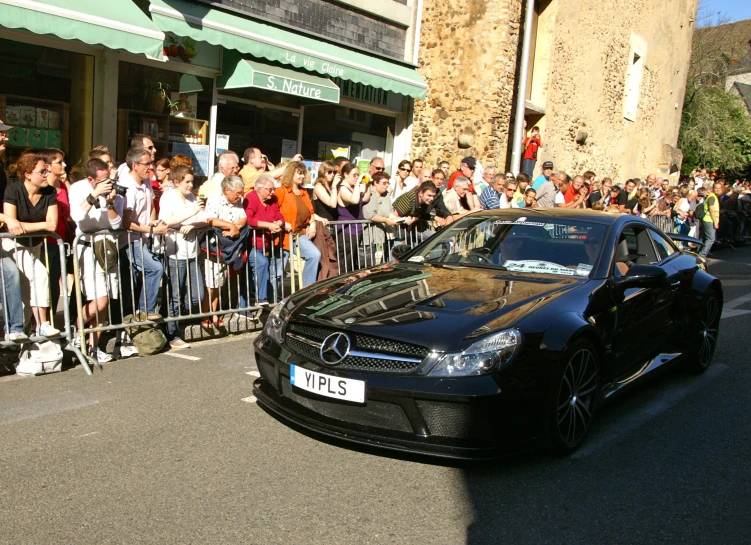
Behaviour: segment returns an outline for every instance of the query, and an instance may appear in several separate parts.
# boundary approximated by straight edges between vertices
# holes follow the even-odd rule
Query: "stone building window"
[[[646,43],[644,39],[636,35],[632,35],[628,69],[626,78],[624,96],[624,111],[623,116],[628,120],[635,121],[639,103],[640,95],[640,89],[642,81],[646,58]]]

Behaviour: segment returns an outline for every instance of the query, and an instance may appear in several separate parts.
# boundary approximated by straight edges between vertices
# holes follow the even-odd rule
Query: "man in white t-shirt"
[[[156,242],[154,237],[167,233],[167,226],[156,219],[156,211],[153,205],[154,197],[148,174],[152,165],[150,152],[143,148],[133,148],[127,153],[126,162],[130,170],[119,178],[119,184],[127,189],[123,215],[123,227],[131,232],[127,235],[129,252],[125,256],[128,263],[128,273],[121,277],[123,282],[123,311],[126,315],[130,313],[130,286],[126,287],[126,277],[129,273],[137,276],[133,280],[133,294],[136,298],[136,305],[139,310],[146,313],[149,320],[156,320],[161,318],[156,308],[163,271],[163,266],[158,256],[152,253],[152,244]],[[121,258],[121,271],[124,264]]]

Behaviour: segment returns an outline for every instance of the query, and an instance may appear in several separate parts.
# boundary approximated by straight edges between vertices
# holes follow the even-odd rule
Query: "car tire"
[[[560,361],[555,368],[548,398],[548,405],[546,415],[546,440],[548,449],[554,456],[565,456],[574,452],[584,441],[593,421],[599,400],[600,373],[598,352],[591,342],[581,339],[573,343],[564,353]]]
[[[703,373],[710,365],[717,345],[717,339],[719,331],[719,324],[722,312],[722,303],[719,293],[715,290],[708,290],[702,297],[696,328],[692,335],[691,343],[685,364],[684,369],[690,373],[697,374]]]

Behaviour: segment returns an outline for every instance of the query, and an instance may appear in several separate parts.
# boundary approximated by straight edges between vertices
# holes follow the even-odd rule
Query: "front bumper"
[[[261,377],[254,382],[254,393],[260,405],[285,420],[317,433],[351,442],[399,451],[462,459],[493,458],[533,448],[537,445],[541,401],[527,391],[514,391],[515,380],[508,381],[495,375],[449,379],[433,377],[346,372],[322,366],[290,353],[269,340],[259,338],[256,342],[255,357]],[[324,374],[366,381],[366,402],[362,404],[344,402],[310,393],[290,385],[290,363]]]

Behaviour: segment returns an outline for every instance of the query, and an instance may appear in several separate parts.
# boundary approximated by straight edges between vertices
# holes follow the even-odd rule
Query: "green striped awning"
[[[224,54],[222,69],[222,74],[217,81],[217,88],[222,89],[229,89],[253,87],[294,95],[300,97],[326,102],[339,103],[340,90],[331,80],[300,71],[283,68],[241,58],[237,52],[229,51]]]
[[[133,53],[146,55],[161,60],[165,36],[143,12],[130,0],[27,0],[0,0],[0,26],[15,29],[25,29],[37,34],[49,34],[70,40],[79,40],[92,45],[102,45],[112,49],[121,49]]]
[[[307,36],[282,29],[204,5],[181,0],[151,0],[150,9],[154,23],[160,30],[221,46],[260,59],[264,59],[328,77],[336,77],[417,98],[424,98],[427,86],[415,69],[401,64],[373,57],[338,46],[316,40]]]

